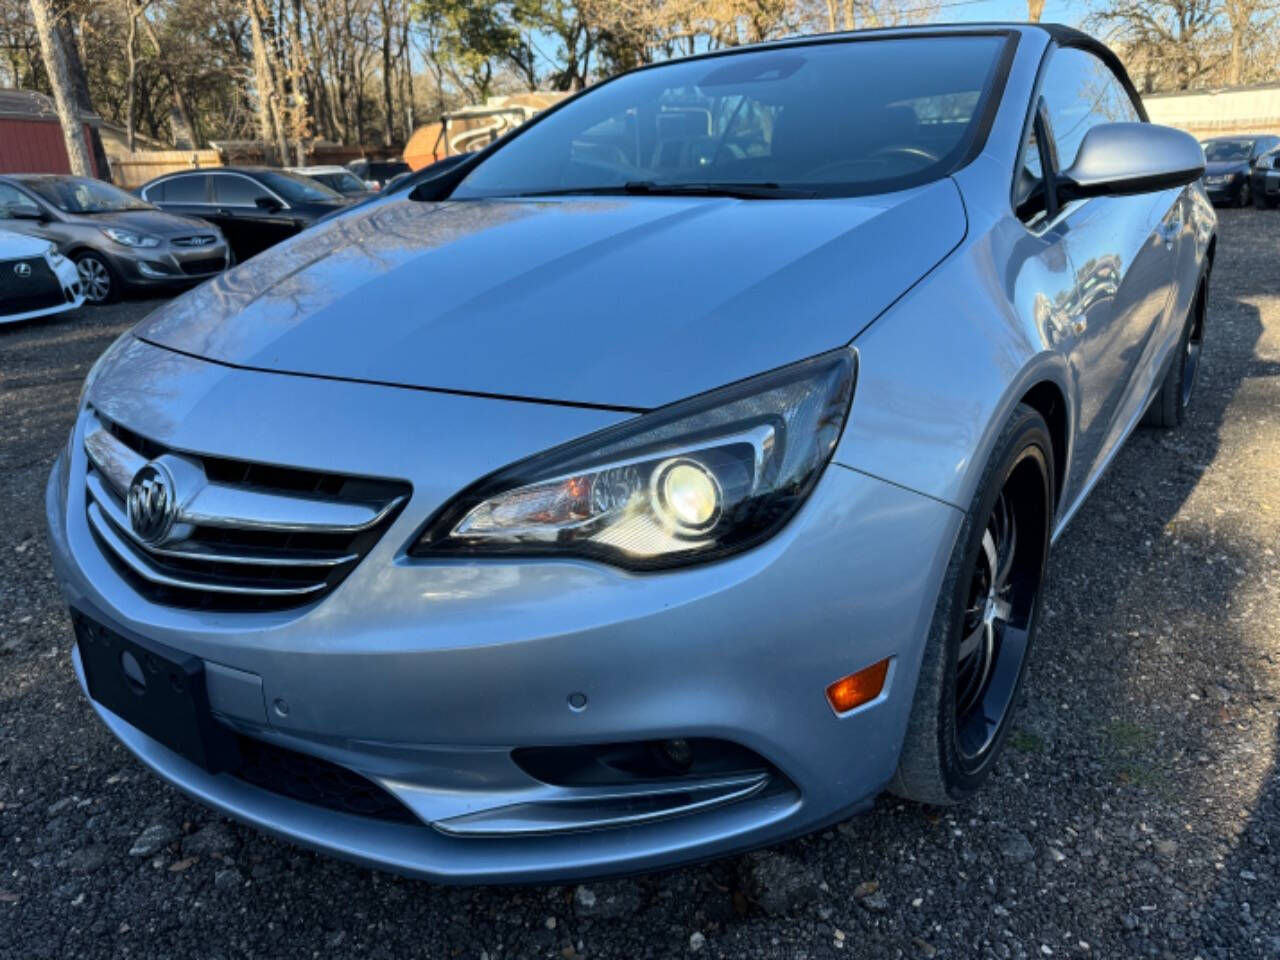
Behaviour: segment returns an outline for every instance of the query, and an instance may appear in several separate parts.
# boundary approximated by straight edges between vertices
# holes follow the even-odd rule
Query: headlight
[[[160,241],[156,238],[125,229],[113,227],[107,227],[102,230],[109,238],[123,245],[131,247],[150,248],[158,246]]]
[[[856,353],[845,348],[657,410],[507,467],[471,486],[438,512],[409,552],[415,556],[509,554],[589,557],[633,569],[651,569],[700,562],[749,548],[779,531],[809,495],[830,458],[843,429],[855,387]]]

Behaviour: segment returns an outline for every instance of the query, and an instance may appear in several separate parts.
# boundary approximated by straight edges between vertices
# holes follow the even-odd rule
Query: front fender
[[[834,457],[844,465],[967,510],[996,439],[1017,404],[1036,386],[1049,383],[1059,393],[1067,421],[1057,471],[1063,476],[1070,457],[1075,387],[1064,355],[1053,347],[1060,335],[1058,311],[1045,306],[1053,301],[1053,293],[1073,283],[1071,266],[1050,241],[1027,244],[1028,233],[1015,221],[1003,220],[965,244],[854,341],[859,351],[859,380],[846,429]],[[1059,491],[1059,504],[1070,502],[1065,491]]]

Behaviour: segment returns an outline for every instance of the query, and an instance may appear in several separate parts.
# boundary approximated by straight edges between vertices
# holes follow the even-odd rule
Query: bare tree
[[[1131,74],[1144,93],[1158,90],[1184,90],[1213,75],[1223,60],[1221,49],[1221,29],[1215,0],[1117,0],[1097,9],[1088,20],[1091,25],[1111,32],[1115,43],[1123,50]]]
[[[177,74],[167,56],[155,28],[144,9],[139,15],[139,22],[154,50],[155,55],[171,89],[172,104],[169,114],[171,134],[171,142],[176,146],[196,147],[196,139],[190,111],[178,80]]]
[[[46,0],[30,0],[31,11],[64,136],[67,155],[72,173],[87,177],[94,176],[83,132],[83,126],[77,107],[65,50],[55,32],[56,26]]]
[[[136,151],[136,124],[135,112],[137,88],[137,42],[138,18],[145,10],[148,0],[121,0],[128,23],[125,47],[126,65],[126,138],[127,148],[130,153]]]
[[[1028,22],[1038,23],[1042,18],[1045,0],[1027,0]]]
[[[1228,25],[1230,42],[1226,83],[1236,85],[1255,79],[1248,76],[1248,61],[1262,59],[1249,57],[1252,48],[1265,39],[1272,37],[1277,23],[1278,6],[1275,0],[1222,0],[1222,10]],[[1264,69],[1258,79],[1262,79],[1273,71],[1275,64],[1271,63],[1269,69]]]
[[[259,132],[260,139],[271,149],[273,145],[280,163],[288,163],[288,146],[282,107],[283,98],[277,83],[276,73],[267,44],[264,26],[264,12],[261,0],[245,0],[251,31]]]
[[[302,166],[305,162],[304,140],[311,134],[310,115],[310,105],[308,97],[301,30],[302,8],[301,0],[292,0],[292,16],[289,23],[289,75],[291,91],[290,132],[294,145],[296,164]]]

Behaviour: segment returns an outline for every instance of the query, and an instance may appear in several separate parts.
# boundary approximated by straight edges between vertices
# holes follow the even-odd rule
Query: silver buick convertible
[[[653,65],[592,86],[464,162],[337,216],[165,305],[110,347],[88,376],[72,432],[46,488],[53,556],[75,627],[74,667],[106,727],[163,779],[234,818],[340,857],[445,881],[534,881],[649,870],[778,841],[857,813],[884,790],[927,804],[961,803],[988,779],[1006,741],[1038,624],[1048,550],[1135,427],[1183,425],[1199,371],[1217,221],[1202,189],[1203,151],[1190,135],[1151,124],[1117,57],[1086,35],[1060,27],[970,24],[796,39]]]

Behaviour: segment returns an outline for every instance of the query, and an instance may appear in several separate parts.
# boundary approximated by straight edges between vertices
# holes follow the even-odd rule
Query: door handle
[[[218,208],[216,211],[218,215],[223,216],[232,216],[233,212],[226,208]]]

